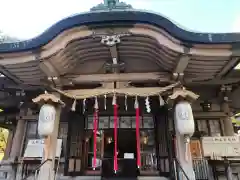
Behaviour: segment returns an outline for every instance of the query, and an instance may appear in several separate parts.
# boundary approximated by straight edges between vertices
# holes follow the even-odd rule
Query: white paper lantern
[[[49,104],[44,104],[41,108],[39,113],[38,128],[38,134],[41,136],[47,136],[52,134],[53,133],[55,117],[56,117],[56,110],[54,106]]]
[[[176,131],[183,135],[191,135],[193,134],[195,130],[195,126],[192,109],[190,103],[186,101],[182,101],[177,104],[176,103],[174,115],[176,127]]]

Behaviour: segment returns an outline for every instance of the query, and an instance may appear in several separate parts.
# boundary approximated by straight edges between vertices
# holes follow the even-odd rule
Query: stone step
[[[101,179],[101,177],[99,176],[83,176],[73,177],[63,176],[61,177],[57,177],[57,180],[169,180],[169,179],[165,177],[154,176],[150,177],[152,176],[142,176],[135,178],[113,178]]]
[[[60,176],[55,180],[169,180],[169,179],[165,177],[154,176],[150,177],[152,176],[142,176],[135,178],[111,178],[103,179],[99,176],[80,176],[76,177],[64,176]],[[33,177],[30,177],[26,180],[37,180]],[[8,180],[6,179],[5,179],[3,180]]]

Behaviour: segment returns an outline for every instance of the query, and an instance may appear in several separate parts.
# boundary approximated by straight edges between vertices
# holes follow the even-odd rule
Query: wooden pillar
[[[26,109],[21,109],[19,115],[19,117],[17,121],[17,125],[14,133],[12,134],[13,136],[11,147],[10,149],[11,149],[9,157],[9,159],[12,163],[13,162],[20,157],[21,157],[22,150],[23,146],[24,139],[26,131],[26,126],[27,124],[25,119],[23,118],[22,117],[26,115]],[[18,172],[21,168],[20,165],[18,166],[12,166],[12,172],[8,174],[8,179],[15,179],[16,176],[18,176]]]
[[[221,109],[226,115],[225,119],[224,117],[223,119],[224,131],[224,135],[227,136],[234,136],[234,128],[232,124],[231,116],[232,116],[230,107],[229,102],[230,104],[230,99],[229,99],[231,91],[232,91],[232,87],[227,85],[223,85],[221,88],[221,95],[220,93],[222,100],[223,100],[221,105]]]
[[[22,148],[22,146],[24,138],[26,127],[26,121],[23,119],[19,119],[17,123],[17,125],[15,133],[13,138],[11,151],[10,156],[11,159],[15,159],[15,158],[20,156],[21,154],[20,155]]]
[[[223,118],[224,130],[224,135],[227,136],[234,136],[234,129],[231,118],[231,110],[229,106],[229,102],[228,101],[224,101],[221,106],[222,110],[226,115],[227,116]],[[229,163],[230,162],[226,162],[225,172],[227,179],[228,180],[232,180],[232,169]]]
[[[229,103],[225,101],[225,102],[222,103],[222,108],[221,106],[222,111],[227,115],[225,116],[227,117],[223,118],[224,130],[224,135],[227,136],[234,136],[234,128],[232,124],[231,115],[231,111],[229,105]]]

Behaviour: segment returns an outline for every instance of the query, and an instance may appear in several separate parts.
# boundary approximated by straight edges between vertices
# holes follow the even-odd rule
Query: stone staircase
[[[67,176],[57,176],[56,180],[167,180],[169,179],[165,177],[153,176],[140,176],[136,178],[112,178],[102,179],[101,176],[79,176],[75,177]],[[17,168],[13,168],[11,162],[6,162],[8,163],[2,163],[0,166],[0,180],[23,180],[21,170]],[[31,176],[26,179],[27,180],[39,180],[35,177],[37,177],[37,173],[36,176],[33,173]],[[16,179],[15,177],[16,175]]]
[[[115,178],[101,179],[101,177],[99,176],[87,176],[71,177],[64,176],[62,177],[58,177],[57,180],[168,180],[168,178],[164,177],[154,177],[146,176],[144,177],[142,176],[135,179],[131,178]]]
[[[79,176],[75,177],[67,176],[59,176],[55,179],[58,180],[167,180],[169,179],[165,177],[155,176],[140,176],[136,178],[113,178],[101,179],[101,176]],[[8,175],[11,174],[12,168],[10,167],[0,167],[0,180],[22,180],[22,177],[17,175],[19,174],[17,172],[16,178],[13,179],[13,178]],[[26,180],[39,180],[33,175],[27,178]]]
[[[75,177],[67,176],[59,176],[55,179],[58,180],[167,180],[169,179],[165,177],[155,176],[140,176],[136,178],[112,178],[102,179],[101,176],[79,176]],[[0,180],[22,180],[22,177],[18,176],[18,174],[16,178],[14,178],[14,179],[9,176],[10,170],[10,168],[0,168]],[[25,180],[39,180],[33,175],[29,177]]]
[[[59,177],[55,180],[101,180],[101,178],[96,176],[87,176],[75,177],[71,177],[65,176],[63,177]],[[142,178],[137,178],[137,179],[138,180],[168,180],[168,178],[164,177],[140,177]],[[126,178],[121,178],[117,179],[104,179],[107,180],[136,180],[136,179]],[[34,177],[28,177],[27,180],[38,180]],[[1,177],[3,178],[0,178],[0,180],[12,180],[14,179],[5,178]],[[17,179],[20,180],[22,179]],[[102,180],[104,180],[103,178]]]

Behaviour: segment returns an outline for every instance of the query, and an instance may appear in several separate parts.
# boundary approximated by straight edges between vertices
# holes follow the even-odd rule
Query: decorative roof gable
[[[119,0],[104,0],[104,3],[99,4],[90,9],[90,11],[104,11],[117,10],[132,9],[132,6],[124,2],[119,2]]]

